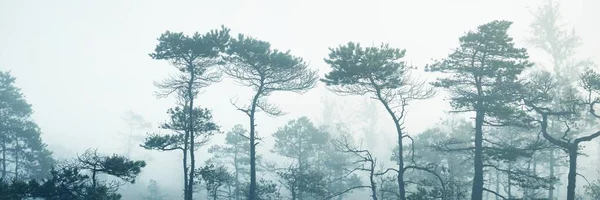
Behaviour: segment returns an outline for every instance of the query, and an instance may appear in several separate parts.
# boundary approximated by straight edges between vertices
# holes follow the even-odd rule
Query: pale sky
[[[419,1],[385,0],[358,1],[354,0],[326,0],[278,1],[274,0],[168,1],[146,0],[56,1],[0,0],[0,70],[10,70],[35,111],[34,118],[42,129],[44,141],[52,148],[63,147],[60,151],[81,152],[89,147],[97,147],[106,152],[123,152],[123,142],[118,135],[128,130],[121,117],[125,111],[131,110],[140,114],[155,125],[166,119],[165,110],[173,105],[172,99],[156,99],[153,81],[163,79],[173,72],[173,67],[166,62],[153,60],[147,55],[153,51],[161,32],[168,30],[191,34],[196,31],[203,33],[223,25],[231,28],[233,34],[244,33],[272,43],[273,47],[284,50],[291,50],[292,54],[302,57],[323,75],[329,68],[322,60],[328,53],[328,48],[352,41],[367,45],[389,43],[393,46],[407,49],[406,61],[420,67],[435,59],[445,57],[458,43],[458,39],[463,33],[491,20],[509,20],[514,22],[510,31],[518,46],[529,47],[522,41],[529,36],[531,17],[527,8],[533,8],[543,1],[537,0],[424,0]],[[600,64],[600,13],[600,0],[565,0],[562,9],[565,22],[574,27],[583,40],[581,56],[590,57]],[[321,96],[326,92],[322,85],[303,95],[284,93],[274,94],[269,101],[278,103],[289,114],[275,119],[259,114],[257,121],[261,135],[269,135],[290,119],[305,115],[318,122],[321,115]],[[226,78],[224,82],[210,86],[197,102],[212,110],[216,121],[227,131],[238,122],[248,127],[248,118],[229,104],[229,99],[238,95],[240,103],[250,98],[251,89],[234,85]],[[406,123],[408,132],[419,132],[433,125],[448,107],[448,103],[440,101],[441,96],[436,99],[413,104]],[[530,48],[533,61],[545,60],[534,49]],[[345,104],[355,99],[343,97]]]

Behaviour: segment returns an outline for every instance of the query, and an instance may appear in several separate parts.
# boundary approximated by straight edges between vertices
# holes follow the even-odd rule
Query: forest
[[[42,139],[42,130],[33,118],[35,105],[29,104],[19,85],[19,79],[8,70],[0,70],[0,200],[42,199],[47,200],[117,200],[121,199],[160,200],[176,199],[245,200],[334,200],[351,199],[394,200],[509,200],[600,199],[600,167],[589,165],[600,161],[600,110],[600,71],[591,58],[582,58],[576,54],[584,41],[573,30],[563,24],[560,4],[548,0],[533,10],[526,44],[517,43],[510,34],[513,21],[493,20],[456,35],[456,44],[446,57],[432,60],[424,66],[415,66],[404,56],[411,51],[386,43],[371,45],[351,41],[331,47],[323,58],[328,70],[324,72],[311,68],[311,62],[295,55],[293,50],[276,49],[268,42],[243,33],[235,34],[226,26],[189,34],[168,30],[157,36],[154,49],[135,54],[148,54],[148,58],[175,72],[154,81],[155,97],[175,99],[156,129],[139,114],[130,112],[125,116],[130,128],[126,136],[127,147],[125,152],[106,153],[93,146],[71,158],[57,157]],[[339,121],[340,113],[348,112],[342,102],[326,99],[321,101],[322,122],[307,116],[296,117],[280,125],[275,132],[261,132],[258,127],[274,123],[273,119],[290,113],[269,97],[281,93],[297,93],[296,101],[302,101],[302,95],[314,88],[321,83],[333,97],[354,101],[361,97],[361,112],[351,114],[360,116],[359,127]],[[204,106],[206,89],[225,80],[246,88],[250,95],[233,98],[223,90],[222,95],[230,99],[229,105],[246,118],[230,128],[222,125],[213,116],[213,108]],[[418,133],[406,131],[411,124],[405,123],[412,113],[428,112],[411,108],[413,103],[441,96],[451,108],[436,125]],[[170,184],[155,180],[140,183],[138,176],[152,164],[145,158],[133,156],[133,151],[155,152],[175,158],[177,169],[162,169],[180,184],[177,191],[165,191]],[[530,58],[529,48],[544,52],[551,65],[543,65]],[[393,138],[378,136],[383,130],[393,132]],[[389,139],[394,148],[380,148]],[[132,136],[136,129],[145,133],[140,136]],[[597,151],[585,147],[598,145]]]

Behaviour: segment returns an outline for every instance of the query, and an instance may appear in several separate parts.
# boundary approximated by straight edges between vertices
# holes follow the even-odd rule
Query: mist
[[[565,85],[551,55],[531,42],[536,9],[546,4],[546,0],[519,1],[515,0],[495,1],[458,0],[454,1],[343,1],[339,0],[323,1],[226,0],[220,1],[114,1],[0,1],[0,72],[8,72],[33,111],[27,119],[38,125],[41,139],[56,161],[53,166],[82,156],[91,149],[102,155],[118,154],[131,161],[145,161],[133,183],[122,183],[116,192],[124,199],[147,199],[151,182],[158,186],[163,199],[201,199],[212,197],[201,174],[196,174],[199,181],[189,195],[184,180],[181,151],[157,151],[148,146],[148,137],[194,130],[165,129],[163,125],[172,119],[167,110],[180,105],[183,115],[188,116],[189,95],[194,99],[192,108],[210,109],[211,120],[219,128],[196,147],[193,171],[212,164],[223,166],[230,175],[239,170],[249,174],[242,182],[250,182],[250,169],[234,170],[228,161],[215,161],[221,153],[210,150],[215,145],[225,146],[228,135],[238,124],[246,131],[240,140],[247,141],[254,134],[259,138],[255,154],[260,157],[256,175],[259,189],[261,179],[272,181],[279,195],[273,199],[548,199],[550,189],[554,199],[576,198],[568,194],[569,151],[548,142],[541,134],[542,115],[533,108],[548,102],[520,105],[534,123],[523,131],[520,126],[507,125],[499,128],[488,124],[483,126],[484,138],[510,146],[513,150],[498,154],[506,155],[534,153],[517,158],[485,157],[483,161],[496,163],[511,173],[503,174],[490,167],[482,171],[485,190],[482,196],[472,196],[474,172],[457,175],[443,170],[453,158],[462,159],[466,169],[473,170],[475,152],[456,153],[440,144],[455,139],[475,140],[475,112],[454,113],[452,87],[433,86],[435,81],[451,76],[442,71],[432,72],[425,69],[449,57],[462,44],[459,37],[478,31],[479,26],[497,20],[513,22],[506,32],[516,47],[526,49],[531,66],[518,75],[525,83],[542,70],[549,71],[557,80],[556,85]],[[390,114],[373,93],[343,95],[334,89],[347,85],[323,81],[334,70],[328,61],[333,50],[350,42],[357,43],[363,48],[374,47],[384,49],[382,44],[405,51],[399,60],[414,68],[409,75],[418,79],[424,88],[435,90],[435,94],[412,99],[402,106],[401,134],[411,136],[403,139],[405,163],[438,172],[445,183],[439,186],[435,175],[408,169],[404,174],[405,192],[398,188],[397,163],[398,133]],[[255,114],[255,134],[250,132],[250,108],[257,89],[241,83],[231,72],[239,67],[244,53],[230,47],[237,41],[240,48],[246,46],[238,33],[270,43],[270,49],[277,49],[301,59],[306,68],[302,73],[315,72],[315,80],[299,90],[284,89],[265,92],[261,100],[282,113],[273,117],[263,110]],[[160,37],[168,31],[189,36],[226,29],[231,39],[218,54],[235,55],[214,66],[215,71],[225,70],[221,80],[197,88],[193,96],[182,90],[160,98],[157,82],[186,73],[174,67],[174,61],[149,54],[159,53]],[[314,150],[315,155],[339,153],[350,159],[341,169],[360,179],[360,184],[347,184],[344,189],[315,192],[300,185],[286,187],[283,171],[301,168],[294,157],[277,150],[277,143],[297,132],[285,131],[305,117],[318,133],[327,133],[328,142],[320,145],[328,150]],[[579,87],[579,75],[587,69],[598,71],[600,44],[599,2],[594,0],[554,0],[558,5],[564,30],[579,37],[580,44],[568,61],[586,61],[586,66],[575,73],[572,86]],[[578,149],[576,197],[593,200],[600,192],[600,140],[595,138],[580,144]],[[573,122],[574,135],[567,142],[598,131],[597,118],[587,116]],[[234,184],[229,182],[216,189],[224,194],[217,199],[263,199],[244,186],[244,191],[233,192],[235,197],[225,195]],[[546,150],[551,148],[556,157],[555,182],[539,184],[550,179]],[[516,138],[544,143],[532,150],[508,141]],[[513,168],[528,170],[540,178],[533,181],[512,177],[522,173]],[[377,168],[370,171],[382,180],[370,185],[368,165],[374,163]],[[50,175],[50,167],[39,177],[23,177],[44,180]],[[447,193],[452,182],[461,195]],[[550,131],[565,132],[564,127],[548,127]],[[562,93],[547,90],[563,102]],[[321,166],[320,161],[311,160],[307,166]],[[98,178],[104,180],[120,180],[109,175]],[[310,178],[305,185],[319,185]],[[389,185],[393,194],[382,190]],[[12,115],[2,113],[1,117],[7,119]],[[382,191],[371,192],[375,185]],[[580,96],[586,97],[587,93],[581,89]],[[314,156],[316,160],[333,159]],[[396,170],[383,174],[389,167]],[[357,151],[368,150],[368,156]],[[275,137],[276,132],[283,132],[281,137]],[[7,102],[1,109],[10,109]],[[9,134],[6,127],[0,134]],[[539,186],[553,185],[554,189]],[[527,102],[527,96],[518,102]],[[301,175],[297,179],[313,176]],[[365,157],[376,158],[370,162]]]

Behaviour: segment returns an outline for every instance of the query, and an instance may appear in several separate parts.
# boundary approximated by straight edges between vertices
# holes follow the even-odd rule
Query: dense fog
[[[385,0],[361,1],[285,1],[265,0],[181,1],[6,1],[0,1],[0,194],[0,200],[41,199],[55,200],[106,199],[142,200],[201,199],[283,199],[302,200],[347,199],[399,200],[600,199],[600,105],[600,13],[600,0],[399,1]]]

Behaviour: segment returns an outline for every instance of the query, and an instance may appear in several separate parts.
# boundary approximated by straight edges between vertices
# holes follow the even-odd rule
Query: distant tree
[[[186,177],[188,177],[188,171],[194,171],[189,168],[187,156],[186,156],[190,149],[189,140],[186,136],[188,133],[189,128],[188,113],[186,108],[176,107],[166,111],[170,116],[170,120],[162,124],[160,128],[172,131],[172,133],[166,134],[160,134],[154,133],[148,135],[140,146],[148,150],[165,151],[172,151],[174,150],[181,151],[183,155],[182,164],[184,175],[184,185],[190,183]],[[213,122],[212,115],[209,109],[195,108],[193,117],[194,125],[193,129],[197,135],[192,142],[195,146],[200,146],[206,144],[213,135],[220,132],[218,125]]]
[[[475,112],[474,169],[473,185],[471,193],[471,200],[479,200],[483,199],[484,184],[483,129],[484,125],[490,125],[497,126],[521,123],[522,113],[518,104],[520,83],[517,77],[525,69],[533,65],[528,60],[526,49],[515,47],[512,38],[508,36],[507,31],[513,22],[503,21],[493,21],[479,26],[477,31],[470,31],[463,36],[459,38],[460,46],[445,59],[427,67],[426,70],[434,72],[440,72],[450,75],[439,79],[434,86],[448,89],[451,93],[451,105],[458,110],[454,112]]]
[[[272,135],[275,140],[274,147],[272,151],[285,157],[291,158],[293,162],[289,167],[278,173],[279,177],[283,180],[284,186],[290,191],[292,200],[308,198],[305,196],[313,196],[313,198],[325,195],[325,185],[324,174],[319,172],[318,167],[324,164],[321,159],[324,155],[326,149],[329,142],[329,134],[325,131],[316,127],[307,117],[301,117],[297,119],[291,120],[284,126],[280,128]]]
[[[214,155],[205,162],[209,165],[214,164],[226,166],[231,166],[233,171],[233,177],[234,199],[236,200],[243,199],[247,194],[240,193],[243,191],[241,183],[250,180],[250,145],[247,136],[248,131],[239,124],[233,127],[231,131],[227,132],[224,145],[214,145],[209,148],[208,152]],[[256,155],[257,165],[261,167],[262,156]],[[260,171],[262,168],[258,167],[256,171]]]
[[[161,190],[157,182],[157,181],[151,179],[147,188],[148,190],[147,195],[142,199],[147,200],[165,200],[165,198],[164,194],[161,193]]]
[[[230,40],[229,29],[222,26],[221,30],[213,30],[207,33],[203,34],[196,33],[192,36],[167,31],[158,38],[159,43],[156,47],[154,53],[149,54],[153,59],[169,61],[180,72],[178,76],[171,77],[155,84],[160,90],[158,93],[159,97],[165,97],[174,93],[178,95],[181,99],[187,112],[187,125],[184,136],[184,160],[186,160],[189,152],[190,166],[183,169],[186,175],[184,175],[184,200],[193,200],[193,187],[195,164],[195,136],[194,113],[194,101],[201,89],[213,83],[221,80],[221,74],[212,67],[219,64],[222,60],[219,58]]]
[[[22,180],[15,180],[9,183],[0,181],[0,199],[12,200],[33,199],[56,200],[119,200],[123,197],[117,191],[120,185],[110,184],[99,182],[94,183],[93,178],[83,172],[85,167],[75,165],[81,163],[61,163],[58,167],[51,170],[51,174],[48,178],[41,180],[31,180],[27,182]],[[130,176],[125,174],[137,174],[137,168],[120,161],[104,161],[101,167],[103,170],[112,169],[110,172],[106,171],[103,173],[115,175],[122,178]],[[108,160],[115,160],[114,158],[104,157]]]
[[[408,179],[418,183],[417,188],[417,196],[430,198],[451,199],[466,199],[468,194],[467,188],[472,174],[472,168],[468,168],[468,164],[472,163],[472,151],[459,151],[463,149],[468,149],[472,147],[471,137],[469,133],[472,129],[472,124],[467,121],[459,120],[450,117],[431,128],[414,137],[415,142],[407,145],[409,162],[417,162],[412,165],[425,166],[434,173],[422,171],[416,171],[407,176]]]
[[[12,76],[9,72],[0,71],[0,179],[7,181],[12,179],[16,179],[20,180],[33,178],[40,179],[49,176],[51,167],[54,163],[50,152],[41,140],[41,133],[39,127],[31,118],[33,111],[30,104],[28,104],[19,88],[14,85],[16,78]]]
[[[89,171],[92,185],[92,189],[96,189],[99,182],[98,175],[103,174],[110,175],[130,183],[135,183],[135,179],[146,165],[145,161],[135,161],[119,155],[114,154],[111,156],[100,155],[96,149],[88,149],[83,154],[79,155],[74,163],[72,163],[74,167],[81,171]],[[117,185],[119,184],[113,181],[113,185]]]
[[[370,188],[370,195],[373,200],[378,200],[378,187],[376,177],[385,174],[377,171],[377,159],[371,154],[369,150],[362,149],[356,146],[355,145],[350,135],[348,134],[344,134],[332,140],[332,144],[336,151],[347,154],[352,155],[353,159],[352,163],[357,165],[351,165],[347,166],[351,173],[356,171],[361,172],[367,172],[368,174],[369,185],[359,185],[346,189],[346,190],[334,195],[341,195],[352,190],[362,188]]]
[[[328,130],[327,133],[329,133],[331,138],[326,147],[322,151],[322,155],[319,159],[319,168],[325,176],[326,189],[329,196],[336,196],[337,200],[341,200],[352,192],[352,190],[348,191],[348,189],[355,188],[362,185],[362,182],[358,175],[354,172],[352,167],[355,166],[355,157],[353,155],[336,150],[332,140],[338,139],[343,136],[348,134],[348,130],[342,124],[338,124],[334,127],[326,126],[319,129],[324,130]]]
[[[216,200],[220,198],[218,197],[224,196],[230,198],[229,192],[223,192],[219,189],[223,186],[230,186],[233,181],[233,177],[227,170],[224,166],[216,166],[211,164],[201,168],[197,171],[199,176],[197,177],[201,177],[206,187],[208,193],[209,199]],[[220,193],[227,193],[227,195],[223,195]]]
[[[582,44],[581,38],[577,36],[574,29],[568,29],[562,21],[561,7],[559,3],[553,0],[545,0],[543,4],[536,8],[532,14],[535,20],[530,24],[531,30],[531,37],[527,39],[531,45],[542,50],[545,53],[550,56],[550,60],[552,72],[557,75],[558,87],[570,87],[579,81],[579,74],[584,71],[586,67],[590,67],[594,65],[592,61],[588,59],[576,59],[577,50]],[[557,154],[557,148],[549,149],[548,156],[549,172],[551,176],[558,176],[556,173],[559,162],[560,158]],[[548,129],[551,130],[548,134],[556,133],[560,133],[563,123],[549,119]],[[554,187],[550,187],[548,191],[548,199],[554,199]],[[560,135],[552,135],[555,137],[560,137]]]
[[[576,199],[575,188],[576,190],[577,160],[581,143],[590,141],[600,136],[600,131],[596,131],[586,134],[580,123],[586,120],[596,120],[600,119],[600,114],[596,114],[595,105],[600,103],[600,74],[588,68],[581,76],[580,88],[572,88],[560,87],[557,79],[548,72],[539,72],[532,75],[525,93],[524,103],[535,113],[535,121],[539,123],[543,137],[548,140],[551,144],[555,145],[563,150],[568,154],[569,166],[567,190],[567,200],[572,200]],[[548,129],[548,123],[549,119],[561,121],[564,125],[559,138],[555,137],[558,133],[551,134]],[[581,97],[580,92],[585,92],[585,97]],[[559,97],[555,94],[564,94]]]
[[[284,113],[275,105],[267,102],[267,97],[274,92],[281,91],[304,92],[314,87],[317,76],[316,71],[309,70],[308,66],[301,58],[292,56],[289,51],[283,52],[271,49],[270,43],[245,36],[240,34],[237,38],[232,40],[228,50],[228,54],[227,63],[223,69],[226,74],[231,77],[239,84],[252,88],[255,93],[252,98],[249,106],[240,107],[236,106],[238,109],[248,115],[250,122],[249,140],[250,144],[250,179],[249,200],[257,200],[256,158],[256,149],[257,141],[255,118],[256,111],[261,110],[272,116],[282,115]]]
[[[333,70],[327,74],[321,81],[325,83],[331,91],[341,95],[366,95],[380,102],[392,119],[394,123],[397,136],[397,145],[402,148],[402,140],[406,135],[403,131],[403,123],[405,119],[406,107],[410,101],[420,99],[426,99],[434,96],[434,90],[427,88],[425,82],[417,80],[415,76],[410,74],[411,67],[401,60],[405,54],[405,50],[393,48],[386,44],[376,47],[370,47],[364,48],[357,44],[351,42],[336,48],[330,48],[330,52],[329,57],[325,59],[325,62],[330,65]],[[397,160],[398,167],[397,170],[400,199],[405,200],[406,196],[404,177],[405,166],[403,157],[403,149],[398,147],[396,155],[400,155]]]
[[[137,143],[144,139],[142,136],[138,135],[134,135],[135,130],[143,130],[151,128],[151,124],[145,120],[142,116],[132,111],[128,111],[124,114],[123,118],[126,122],[129,128],[128,133],[126,133],[126,138],[127,142],[126,147],[126,151],[125,156],[129,158],[130,158],[132,149],[134,143]]]

